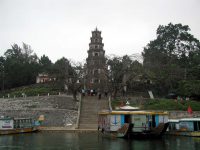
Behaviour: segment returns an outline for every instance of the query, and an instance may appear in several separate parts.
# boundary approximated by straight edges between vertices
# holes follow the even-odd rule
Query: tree
[[[35,80],[39,70],[38,63],[38,59],[36,53],[32,54],[33,50],[32,51],[31,47],[24,43],[23,44],[23,48],[21,48],[16,44],[12,45],[12,49],[8,49],[4,54],[5,56],[4,71],[6,75],[5,78],[5,87],[8,88],[12,88],[20,86],[27,85],[35,83]]]
[[[125,95],[127,91],[127,87],[129,86],[130,88],[130,83],[136,81],[141,74],[142,72],[142,66],[138,61],[134,60],[134,61],[127,55],[126,55],[122,57],[116,57],[116,56],[112,58],[108,58],[108,60],[107,64],[109,68],[108,73],[109,82],[110,88],[109,88],[113,94],[114,97],[116,97],[118,92],[122,90],[122,94]]]
[[[144,49],[142,54],[143,56],[143,61],[144,67],[148,73],[149,72],[150,78],[157,87],[159,92],[164,94],[165,92],[176,90],[178,86],[178,81],[183,80],[189,79],[188,73],[194,70],[191,70],[194,66],[194,61],[197,56],[199,56],[200,46],[199,40],[197,40],[194,36],[189,33],[190,29],[189,26],[180,24],[174,24],[170,23],[166,26],[160,25],[157,30],[156,35],[157,33],[157,38],[149,43],[147,45]]]
[[[4,90],[4,81],[5,75],[4,68],[5,58],[1,56],[0,59],[0,89],[3,90]]]
[[[65,81],[68,77],[69,73],[69,69],[71,66],[71,65],[68,59],[67,59],[63,57],[63,58],[60,59],[55,62],[54,67],[54,72],[56,76],[56,78],[57,80],[62,82],[63,84]]]
[[[83,78],[84,74],[83,74],[84,72],[83,67],[81,63],[73,63],[71,62],[72,65],[69,71],[69,75],[68,79],[69,78],[66,83],[65,83],[69,90],[70,91],[72,92],[73,96],[73,97],[76,101],[76,96],[78,91],[80,91],[83,86],[84,80]]]
[[[76,101],[76,97],[77,93],[80,89],[83,83],[81,79],[82,79],[81,75],[83,72],[82,66],[80,65],[76,65],[72,66],[71,62],[67,59],[63,57],[55,62],[54,67],[55,74],[58,82],[64,86],[62,87],[67,89],[66,90],[71,92],[73,95],[73,97]]]
[[[51,61],[48,56],[43,55],[43,57],[42,55],[40,59],[39,60],[40,69],[42,69],[39,71],[47,73],[52,73],[52,67],[53,65]]]

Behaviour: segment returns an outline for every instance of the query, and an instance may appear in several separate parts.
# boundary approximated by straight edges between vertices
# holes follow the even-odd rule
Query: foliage
[[[149,43],[144,49],[142,54],[144,59],[143,63],[145,69],[148,74],[148,78],[152,81],[157,89],[161,94],[165,94],[178,88],[178,81],[185,80],[189,80],[193,79],[198,80],[200,78],[198,74],[200,71],[199,65],[200,55],[200,42],[194,36],[189,33],[190,29],[187,25],[169,23],[167,26],[160,25],[157,30],[156,35],[157,33],[157,38]]]
[[[3,90],[4,90],[4,74],[5,76],[4,70],[4,66],[5,58],[4,57],[0,57],[0,89]]]
[[[72,67],[72,62],[71,62],[67,59],[63,57],[55,62],[54,69],[55,74],[58,81],[58,82],[62,83],[66,90],[72,93],[75,100],[76,100],[76,96],[78,91],[80,91],[81,86],[82,88],[83,82],[82,78],[83,72],[83,68],[81,64],[75,64],[74,62]]]
[[[181,81],[179,84],[179,86],[178,91],[179,95],[186,96],[193,98],[200,98],[200,93],[199,95],[200,91],[200,80],[191,80],[189,81]]]
[[[51,95],[58,95],[59,92],[63,92],[62,86],[61,88],[60,85],[54,82],[46,84],[35,84],[12,89],[4,91],[5,92],[0,92],[0,95],[1,99],[4,95],[4,97],[8,97],[8,93],[13,99],[14,95],[16,97],[21,97],[24,95],[22,95],[23,93],[27,95],[25,96],[38,96],[38,94],[41,95],[47,95],[49,93]]]
[[[180,110],[187,111],[188,106],[190,105],[193,111],[200,111],[200,103],[196,101],[185,101],[187,100],[180,101],[169,99],[162,99],[150,100],[151,99],[147,100],[145,104],[143,105],[143,109],[150,110]]]
[[[39,69],[37,61],[38,61],[37,55],[32,53],[33,52],[31,48],[31,47],[24,43],[23,42],[23,47],[21,48],[16,44],[12,45],[12,49],[8,49],[5,53],[5,60],[3,64],[4,68],[4,77],[3,79],[5,88],[13,88],[25,85],[27,85],[35,83],[36,76],[38,73]]]
[[[22,48],[16,44],[13,44],[11,49],[8,49],[4,54],[5,57],[0,57],[0,90],[17,88],[17,87],[34,84],[36,80],[37,75],[40,73],[45,73],[56,78],[56,83],[60,84],[63,90],[67,86],[67,90],[73,93],[74,97],[76,97],[76,94],[79,89],[80,91],[81,84],[77,84],[76,82],[82,77],[81,75],[83,68],[81,65],[76,65],[72,66],[70,61],[64,57],[58,60],[53,64],[50,59],[46,56],[44,55],[39,59],[35,53],[33,53],[33,51],[30,46],[24,43],[23,42]],[[26,89],[18,90],[14,92],[11,92],[11,95],[20,96],[21,96],[22,91],[28,95],[42,94],[46,94],[46,92],[50,92],[48,88],[42,86],[41,88],[39,87],[31,89]],[[54,91],[50,91],[51,93]]]
[[[51,73],[49,74],[53,73],[53,65],[51,61],[48,56],[43,55],[43,57],[42,55],[39,61],[40,68],[40,72],[47,73]]]
[[[143,65],[138,62],[139,61],[133,60],[127,55],[126,55],[122,57],[116,57],[116,56],[112,58],[108,58],[107,65],[108,63],[109,69],[108,76],[110,88],[109,88],[111,93],[114,93],[114,95],[112,96],[116,97],[116,96],[119,91],[123,91],[123,93],[124,95],[127,91],[127,87],[130,87],[131,84],[132,86],[134,82],[137,82],[137,80],[140,80],[142,76],[141,76],[143,71],[142,66]]]

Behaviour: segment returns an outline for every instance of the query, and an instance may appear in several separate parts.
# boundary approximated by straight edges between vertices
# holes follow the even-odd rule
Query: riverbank
[[[98,132],[98,130],[96,129],[76,129],[75,126],[71,126],[73,127],[40,127],[40,131],[43,132],[62,132],[77,133],[84,133],[87,132],[85,133],[92,132]]]
[[[79,102],[75,101],[74,101],[72,97],[68,95],[58,95],[54,96],[40,96],[21,98],[9,98],[5,99],[1,98],[0,101],[0,116],[8,116],[12,117],[21,118],[31,117],[37,120],[40,115],[44,115],[45,119],[43,123],[42,122],[42,126],[41,130],[44,131],[56,131],[77,132],[82,132],[97,131],[97,129],[81,129],[81,130],[76,128],[78,115],[78,108]],[[200,116],[200,111],[195,111],[194,110],[192,114],[190,114],[186,111],[170,110],[169,113],[169,118],[172,119],[180,118],[185,117],[196,117]],[[135,101],[130,101],[131,104],[138,102],[137,98]],[[164,109],[160,110],[155,110],[153,108],[152,111],[165,111]]]

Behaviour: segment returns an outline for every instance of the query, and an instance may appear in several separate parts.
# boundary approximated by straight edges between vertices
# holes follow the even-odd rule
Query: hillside
[[[142,109],[147,110],[164,110],[168,111],[173,110],[183,111],[187,111],[188,106],[191,106],[192,110],[195,111],[200,111],[200,103],[199,101],[187,100],[189,101],[184,100],[180,101],[181,100],[169,99],[162,99],[164,98],[156,99],[152,100],[152,99],[137,97],[132,97],[128,99],[128,101],[129,102],[131,106],[138,106]],[[127,99],[121,98],[113,100],[112,101],[112,106],[113,108],[121,106],[126,104],[127,100]]]
[[[0,98],[1,98],[5,97],[4,98],[8,97],[12,98],[17,97],[23,97],[23,93],[27,96],[38,96],[39,93],[40,97],[42,95],[48,95],[48,93],[51,95],[57,95],[60,93],[58,92],[63,92],[63,87],[59,84],[55,82],[49,82],[51,83],[46,83],[34,84],[20,87],[11,89],[10,90],[0,91]]]

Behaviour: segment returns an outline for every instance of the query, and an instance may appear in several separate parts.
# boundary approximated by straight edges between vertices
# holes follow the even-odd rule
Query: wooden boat
[[[0,135],[15,134],[24,133],[35,132],[39,131],[39,129],[41,122],[44,118],[43,116],[39,116],[41,117],[36,121],[31,118],[20,118],[6,117],[2,116],[0,119]]]
[[[200,118],[182,118],[180,119],[169,119],[169,127],[167,133],[168,134],[170,135],[185,136],[200,137]]]
[[[166,131],[169,124],[168,123],[168,113],[166,112],[162,112],[142,111],[109,111],[105,112],[99,112],[98,124],[99,130],[103,131],[102,132],[102,135],[104,135],[112,137],[129,138],[146,139],[157,138],[161,138]]]

